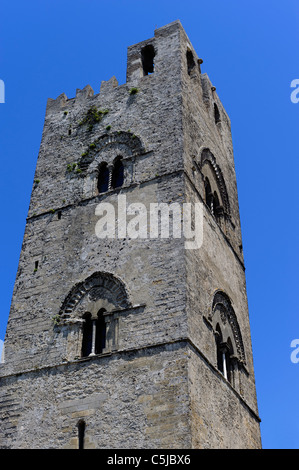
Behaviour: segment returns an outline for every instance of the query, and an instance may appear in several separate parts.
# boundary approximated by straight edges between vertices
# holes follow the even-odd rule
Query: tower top
[[[141,84],[145,77],[152,75],[164,75],[164,79],[168,76],[172,81],[175,75],[180,75],[180,68],[184,68],[184,62],[187,61],[188,74],[195,74],[196,70],[201,74],[201,66],[203,59],[198,57],[179,19],[167,24],[154,30],[154,36],[130,46],[127,49],[127,59],[126,84],[119,85],[117,78],[113,76],[108,80],[101,81],[99,93],[103,96],[112,92],[121,87],[136,87]],[[77,89],[75,97],[68,98],[65,93],[61,93],[56,99],[49,98],[47,104],[47,113],[59,110],[66,107],[70,103],[83,101],[98,95],[89,84],[82,89]],[[215,94],[216,88],[211,86],[211,88]],[[206,74],[203,75],[208,78]]]

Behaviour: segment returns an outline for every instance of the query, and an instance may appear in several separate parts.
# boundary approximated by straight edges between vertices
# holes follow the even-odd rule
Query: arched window
[[[82,357],[86,357],[90,355],[92,351],[92,341],[93,331],[92,324],[91,315],[88,311],[83,317],[84,321],[83,326],[83,330],[82,351]]]
[[[207,148],[202,151],[201,157],[200,168],[204,184],[204,190],[203,197],[212,214],[216,218],[218,223],[220,223],[221,227],[225,229],[226,220],[230,219],[230,206],[226,186],[222,172],[213,154]]]
[[[102,193],[108,191],[109,187],[109,170],[107,164],[108,163],[102,163],[99,168],[98,183],[98,185],[97,185],[99,193]]]
[[[112,178],[111,182],[112,188],[117,188],[122,186],[124,181],[124,167],[122,161],[122,156],[121,158],[120,156],[116,158],[113,169],[112,174]]]
[[[154,72],[154,63],[155,51],[153,46],[151,45],[147,45],[142,49],[141,53],[141,57],[143,69],[143,72],[144,76],[145,76]]]
[[[218,370],[230,383],[235,388],[240,387],[239,374],[241,370],[248,374],[246,370],[246,363],[244,347],[240,328],[230,298],[223,291],[217,290],[214,296],[211,310],[208,319],[212,323],[215,340],[215,363]]]

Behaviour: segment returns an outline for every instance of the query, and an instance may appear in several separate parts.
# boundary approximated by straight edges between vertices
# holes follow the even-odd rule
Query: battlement
[[[68,98],[65,93],[61,93],[56,99],[49,98],[47,104],[47,113],[58,111],[67,107],[69,103],[81,102],[99,94],[102,96],[109,94],[119,88],[129,89],[140,86],[150,78],[163,75],[163,80],[168,79],[173,80],[175,76],[180,76],[183,70],[193,76],[199,77],[201,73],[201,65],[204,61],[198,57],[189,40],[179,20],[177,20],[167,25],[159,28],[154,31],[154,37],[148,39],[128,47],[127,52],[126,84],[119,85],[118,81],[115,76],[106,81],[102,81],[100,87],[100,92],[96,94],[90,85],[86,85],[83,89],[77,89],[75,97]]]

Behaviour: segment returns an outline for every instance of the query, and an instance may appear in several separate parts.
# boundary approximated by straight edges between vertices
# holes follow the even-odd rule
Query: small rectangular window
[[[153,46],[151,45],[147,45],[142,49],[141,54],[142,63],[144,76],[148,75],[154,72],[154,63],[155,51]]]

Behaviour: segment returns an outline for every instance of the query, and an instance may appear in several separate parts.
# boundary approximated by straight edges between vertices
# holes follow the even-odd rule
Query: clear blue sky
[[[2,213],[0,278],[2,287],[2,298],[0,310],[0,340],[4,338],[41,137],[47,97],[55,98],[63,92],[70,98],[75,96],[76,90],[90,84],[97,94],[101,81],[115,75],[120,84],[125,82],[127,46],[152,37],[155,29],[179,18],[199,56],[203,58],[202,71],[208,73],[232,122],[232,127],[247,278],[248,295],[259,410],[264,448],[299,448],[299,365],[290,361],[290,342],[299,336],[298,307],[295,301],[298,290],[298,170],[299,146],[298,141],[299,105],[290,101],[290,82],[299,77],[298,47],[299,43],[299,0],[216,0],[212,2],[165,0],[132,1],[64,0],[2,0],[0,15],[0,77],[5,83],[5,104],[0,104],[0,136]]]

